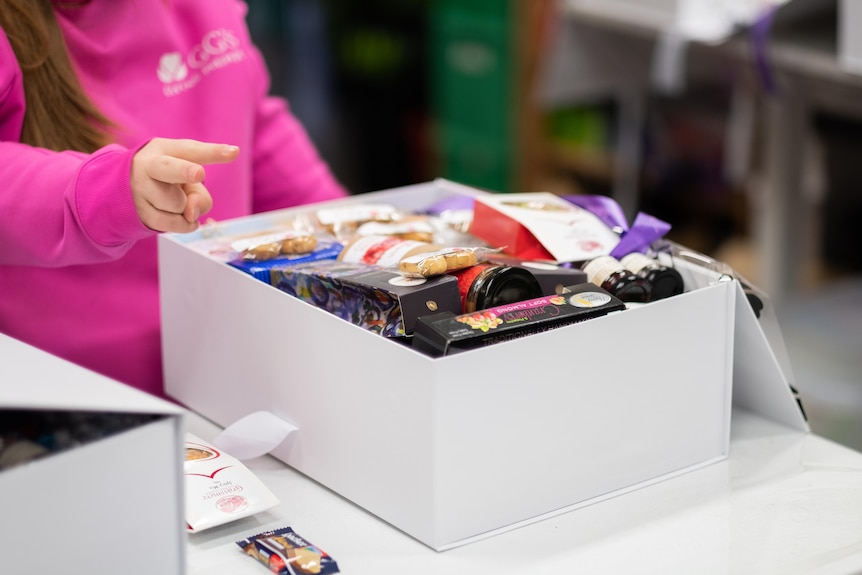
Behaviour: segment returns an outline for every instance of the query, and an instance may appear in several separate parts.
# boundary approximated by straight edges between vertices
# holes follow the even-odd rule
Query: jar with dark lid
[[[676,269],[662,264],[655,259],[638,252],[633,252],[620,259],[623,266],[640,277],[650,282],[651,286],[651,302],[680,294],[684,291],[684,282],[682,276]]]
[[[457,278],[464,313],[468,313],[541,297],[542,291],[537,279],[528,271],[524,268],[488,263],[480,263],[470,267],[450,273]]]
[[[594,258],[584,263],[582,267],[587,276],[587,281],[604,289],[624,302],[642,303],[650,301],[651,285],[646,279],[639,277],[630,270],[626,269],[621,262],[612,256],[607,255]]]

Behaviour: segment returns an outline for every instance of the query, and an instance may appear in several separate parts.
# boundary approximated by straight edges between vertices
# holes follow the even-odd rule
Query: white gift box
[[[184,487],[183,482],[183,410],[179,407],[79,367],[12,338],[0,334],[0,420],[22,410],[37,412],[101,413],[124,423],[102,437],[96,432],[93,440],[51,453],[25,463],[0,470],[0,570],[4,573],[77,573],[95,575],[135,574],[140,575],[185,573]]]
[[[274,456],[436,550],[444,550],[601,500],[726,458],[728,448],[732,389],[741,387],[746,408],[767,413],[805,430],[785,377],[736,281],[722,281],[693,264],[686,272],[693,289],[675,297],[508,342],[434,359],[352,324],[286,294],[191,247],[201,234],[161,236],[159,242],[166,386],[168,394],[224,427],[253,412],[268,411],[299,428],[272,452]],[[444,180],[346,198],[334,204],[391,203],[401,208],[422,209],[450,196],[485,193]],[[265,227],[289,214],[314,211],[329,202],[219,223],[226,234]],[[754,328],[748,344],[754,359],[743,366],[734,363],[735,329]]]

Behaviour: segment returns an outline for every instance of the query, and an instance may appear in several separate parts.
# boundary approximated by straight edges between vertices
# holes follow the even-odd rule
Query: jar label
[[[625,268],[637,274],[644,268],[652,264],[657,263],[651,258],[638,252],[633,252],[626,255],[620,260]]]
[[[588,282],[600,286],[614,273],[620,270],[621,266],[620,262],[611,256],[600,256],[591,260],[583,267],[583,271],[587,274],[587,278]]]

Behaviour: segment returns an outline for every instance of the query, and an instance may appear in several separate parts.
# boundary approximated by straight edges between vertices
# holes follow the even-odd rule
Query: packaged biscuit
[[[345,245],[338,259],[345,262],[369,265],[397,270],[407,277],[427,278],[466,268],[485,260],[487,254],[496,251],[486,247],[467,246],[463,247],[451,246],[447,247],[424,241],[398,238],[394,236],[378,235],[356,236]]]
[[[185,443],[184,479],[185,486],[186,516],[187,531],[194,533],[259,513],[275,506],[280,502],[271,491],[241,462],[237,459],[191,433],[187,433]]]
[[[482,247],[447,247],[432,251],[412,254],[401,259],[398,264],[399,271],[406,276],[413,277],[428,277],[461,270],[475,265],[486,260],[487,254],[494,250]]]
[[[362,203],[362,204],[339,206],[319,209],[316,213],[317,222],[325,231],[331,234],[341,241],[345,241],[356,234],[358,228],[364,224],[371,222],[384,223],[392,222],[402,218],[404,214],[393,205],[382,203]]]
[[[356,231],[357,236],[391,236],[406,240],[413,240],[432,243],[435,239],[436,229],[430,217],[419,215],[409,215],[394,221],[388,222],[367,222],[359,226]]]
[[[211,220],[201,227],[201,239],[191,242],[190,247],[209,256],[225,262],[237,260],[252,261],[265,261],[284,256],[294,256],[313,253],[322,239],[331,243],[335,239],[330,235],[315,227],[314,223],[306,215],[300,215],[278,222],[269,222],[264,229],[227,233],[219,223]]]
[[[284,255],[306,254],[312,252],[317,245],[317,237],[312,233],[289,230],[280,230],[238,239],[230,243],[232,250],[238,254],[238,259],[254,261],[266,261]]]
[[[245,553],[259,562],[275,575],[328,575],[340,572],[337,563],[325,552],[302,537],[289,527],[263,532],[236,543]]]
[[[232,260],[227,262],[232,266],[245,272],[266,283],[270,283],[270,270],[277,267],[281,267],[325,260],[335,260],[343,250],[343,244],[330,239],[322,239],[316,242],[316,247],[311,251],[306,253],[283,254],[271,259],[262,261],[242,258]]]
[[[564,288],[559,295],[547,296],[459,315],[442,313],[421,317],[416,322],[412,343],[413,348],[433,357],[452,354],[524,337],[626,309],[626,304],[603,289],[589,282]]]

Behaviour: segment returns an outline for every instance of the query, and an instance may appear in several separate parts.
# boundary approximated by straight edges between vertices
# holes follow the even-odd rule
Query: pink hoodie
[[[251,43],[245,21],[245,3],[236,0],[96,0],[79,8],[57,11],[62,31],[83,86],[97,106],[120,127],[115,143],[90,155],[33,148],[19,142],[25,104],[21,72],[5,35],[0,31],[0,331],[103,374],[155,394],[162,394],[156,234],[139,222],[128,187],[132,153],[152,137],[187,138],[240,146],[240,158],[231,164],[207,166],[206,184],[215,206],[205,218],[224,219],[345,195],[283,100],[268,97],[269,79],[262,57]]]

